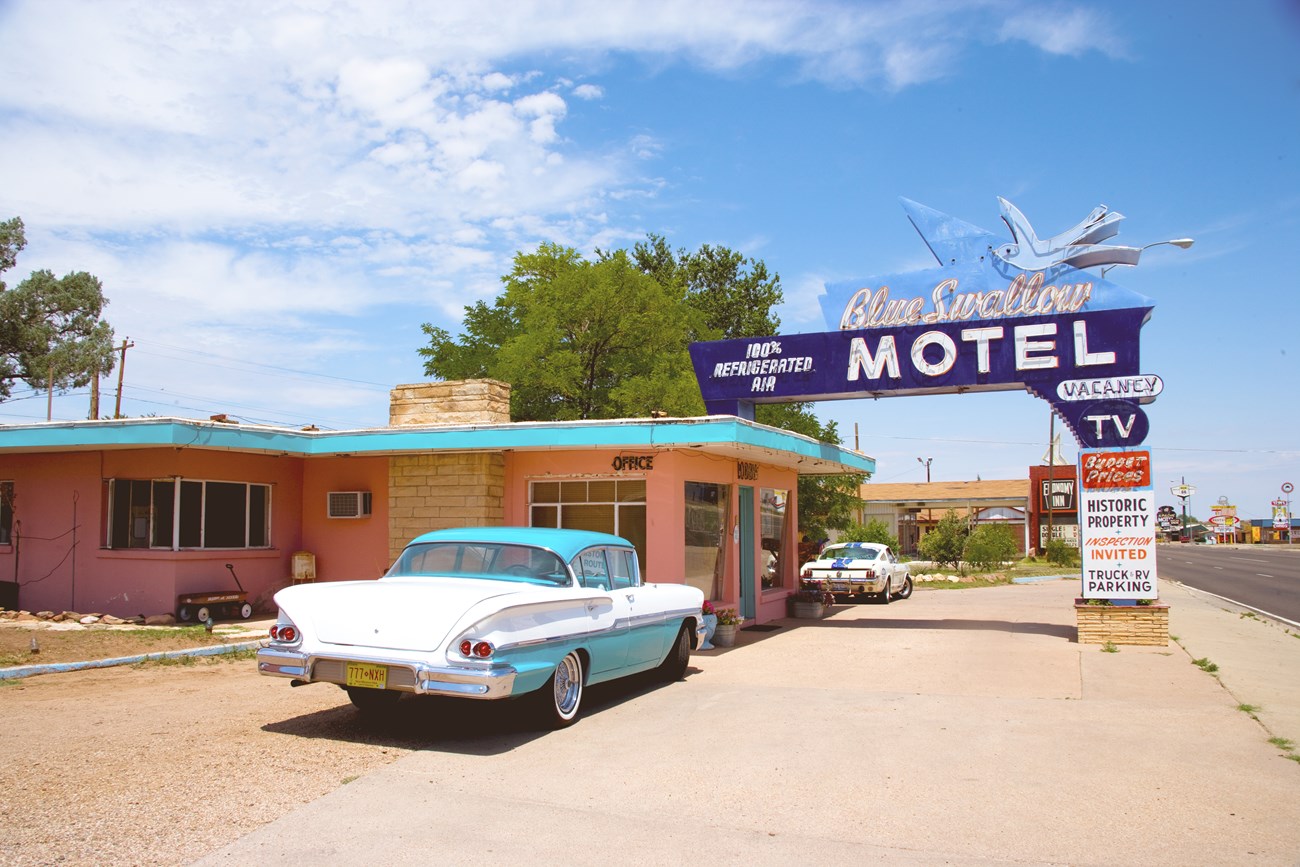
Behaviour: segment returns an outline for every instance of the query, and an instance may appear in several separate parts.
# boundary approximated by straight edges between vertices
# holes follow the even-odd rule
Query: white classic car
[[[568,726],[578,717],[585,686],[656,668],[668,681],[682,678],[692,648],[703,642],[703,592],[686,584],[642,584],[635,547],[622,538],[600,533],[546,528],[482,527],[426,533],[409,543],[386,575],[377,580],[300,584],[279,591],[274,598],[280,610],[267,645],[256,654],[260,674],[290,678],[296,683],[326,682],[343,686],[353,704],[366,715],[388,710],[405,692],[482,699],[522,698],[549,728]]]
[[[913,586],[908,565],[899,562],[888,545],[866,542],[829,543],[815,559],[803,565],[800,579],[829,591],[840,599],[869,593],[884,605],[894,599],[905,599],[911,596]]]

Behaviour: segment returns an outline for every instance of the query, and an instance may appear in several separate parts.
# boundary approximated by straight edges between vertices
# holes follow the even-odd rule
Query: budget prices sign
[[[1137,600],[1158,598],[1156,563],[1157,510],[1152,483],[1151,455],[1149,450],[1137,448],[1111,448],[1107,449],[1081,449],[1079,456],[1079,477],[1081,489],[1079,510],[1080,550],[1082,562],[1082,596],[1086,599],[1110,599]]]

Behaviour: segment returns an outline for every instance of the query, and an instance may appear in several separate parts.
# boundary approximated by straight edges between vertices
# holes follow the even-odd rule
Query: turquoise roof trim
[[[12,453],[160,447],[210,449],[277,454],[308,458],[344,455],[383,455],[435,451],[455,452],[507,450],[697,448],[743,460],[754,460],[796,467],[803,473],[875,473],[875,460],[865,455],[797,434],[729,416],[682,419],[542,422],[450,427],[420,426],[379,428],[353,431],[310,431],[173,418],[86,421],[0,426],[0,455]]]

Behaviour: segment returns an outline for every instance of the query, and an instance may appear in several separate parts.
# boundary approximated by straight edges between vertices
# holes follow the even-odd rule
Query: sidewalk
[[[1300,631],[1259,616],[1249,610],[1193,588],[1163,580],[1160,586],[1161,597],[1170,604],[1170,631],[1193,660],[1204,659],[1218,666],[1217,676],[1236,703],[1260,708],[1254,712],[1270,737],[1286,738],[1296,745],[1296,752],[1300,755]]]
[[[1228,611],[1178,586],[1161,583],[1181,647],[1102,649],[1073,643],[1075,580],[956,591],[921,591],[894,605],[843,606],[824,621],[790,621],[776,632],[743,631],[739,647],[696,654],[685,681],[661,687],[645,683],[589,691],[587,713],[573,729],[544,735],[492,722],[489,714],[407,702],[401,712],[428,729],[428,747],[336,790],[201,860],[199,864],[570,864],[802,863],[1159,865],[1216,864],[1293,865],[1300,861],[1300,764],[1282,757],[1269,736],[1298,737],[1300,641],[1278,628]],[[1190,662],[1203,656],[1220,665],[1217,679]],[[1261,706],[1259,722],[1237,708],[1242,702]]]

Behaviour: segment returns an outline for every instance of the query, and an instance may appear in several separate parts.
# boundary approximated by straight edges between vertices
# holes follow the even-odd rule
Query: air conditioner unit
[[[328,518],[359,518],[371,515],[372,495],[367,491],[349,491],[345,492],[328,492]]]

